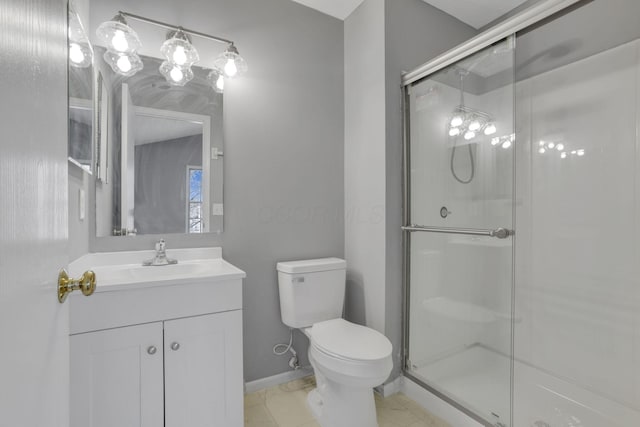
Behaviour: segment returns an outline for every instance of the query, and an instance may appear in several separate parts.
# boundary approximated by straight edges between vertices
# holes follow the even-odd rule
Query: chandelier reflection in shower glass
[[[455,68],[460,78],[460,104],[456,106],[448,123],[448,136],[453,139],[453,146],[450,158],[450,170],[455,180],[463,184],[468,184],[473,181],[475,174],[475,160],[472,146],[470,142],[480,134],[491,136],[497,132],[497,128],[491,115],[483,111],[466,106],[464,98],[464,79],[470,72],[461,68]],[[470,161],[471,170],[468,179],[461,178],[456,172],[454,164],[458,143],[460,137],[467,141],[467,148]]]
[[[125,12],[119,11],[114,18],[101,24],[96,31],[98,38],[103,42],[107,49],[104,55],[105,60],[117,74],[127,77],[132,76],[143,68],[143,64],[137,52],[142,45],[136,31],[128,25],[126,18],[137,20],[168,29],[167,38],[160,50],[165,59],[160,68],[160,72],[166,79],[169,84],[176,86],[185,86],[193,77],[193,72],[190,67],[201,59],[198,52],[192,43],[191,36],[196,36],[217,42],[227,44],[227,49],[217,57],[207,79],[216,92],[222,92],[224,88],[224,80],[242,75],[248,70],[246,62],[240,55],[233,41],[173,25]]]

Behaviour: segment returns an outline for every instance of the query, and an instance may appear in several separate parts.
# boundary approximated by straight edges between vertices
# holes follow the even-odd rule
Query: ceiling
[[[138,145],[170,140],[194,135],[203,134],[202,123],[197,123],[185,120],[174,120],[165,118],[135,115],[134,134],[135,145]]]
[[[527,0],[422,0],[438,8],[477,29],[484,26],[508,12],[526,1]],[[296,2],[343,20],[361,4],[365,0],[292,0]]]

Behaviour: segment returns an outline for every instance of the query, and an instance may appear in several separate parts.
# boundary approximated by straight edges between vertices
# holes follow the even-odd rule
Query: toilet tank
[[[319,322],[342,317],[345,294],[346,268],[346,261],[336,258],[319,259],[284,262],[277,263],[281,316],[283,323],[292,328],[304,328]]]

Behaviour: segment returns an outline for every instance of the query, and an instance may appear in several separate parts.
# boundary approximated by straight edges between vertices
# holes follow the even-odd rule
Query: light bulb
[[[69,58],[73,63],[78,64],[82,63],[84,61],[85,57],[81,47],[76,43],[71,43],[69,49]]]
[[[585,151],[581,149],[582,150],[578,150],[577,153],[578,156],[584,156],[585,152]]]
[[[541,147],[546,145],[546,142],[542,140],[539,142],[539,146],[541,146]]]
[[[225,74],[229,77],[233,77],[237,74],[238,70],[234,60],[231,58],[229,58],[224,68],[224,70]]]
[[[476,135],[475,132],[471,131],[467,131],[464,135],[465,140],[469,140],[473,139]]]
[[[120,30],[116,30],[114,35],[111,41],[113,48],[117,51],[122,52],[126,51],[129,47],[126,37],[124,32]]]
[[[224,79],[223,75],[219,75],[218,79],[216,81],[216,87],[222,92],[224,89]]]
[[[132,67],[131,61],[130,60],[128,56],[122,56],[120,57],[119,57],[116,64],[118,68],[121,72],[126,73],[130,71]]]
[[[481,124],[479,121],[475,120],[469,124],[469,130],[472,131],[476,131],[480,129],[481,128]]]
[[[578,151],[574,150],[572,151],[571,152],[572,156],[573,155],[577,154],[577,152]]]
[[[450,123],[452,127],[457,127],[461,125],[464,121],[462,117],[460,116],[454,116],[451,121]]]
[[[551,142],[548,144],[548,148],[553,149],[555,147],[555,143]]]
[[[547,150],[543,147],[542,147],[537,151],[541,154],[544,154],[546,151]]]
[[[449,136],[456,136],[460,134],[460,129],[454,127],[449,130]]]
[[[559,151],[563,151],[564,150],[564,146],[561,142],[560,144],[556,145],[556,149]]]
[[[562,152],[561,154],[561,158],[564,159],[567,157],[567,153],[566,152]]]
[[[170,77],[176,82],[178,82],[182,80],[184,76],[184,74],[180,68],[176,67],[174,67],[170,72]]]
[[[497,129],[495,125],[494,124],[490,124],[485,128],[484,133],[487,136],[495,134],[497,131]]]
[[[510,140],[506,140],[502,145],[503,150],[504,149],[507,149],[511,147],[512,144]]]
[[[493,139],[492,137],[491,144],[494,146],[499,144],[500,142],[500,138],[496,137],[494,137]]]
[[[174,62],[179,65],[184,65],[187,59],[187,58],[184,47],[182,46],[176,46],[176,48],[174,52],[172,57]]]

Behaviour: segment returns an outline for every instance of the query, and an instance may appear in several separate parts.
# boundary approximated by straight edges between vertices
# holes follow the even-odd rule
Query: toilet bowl
[[[318,323],[304,330],[310,340],[309,358],[316,376],[317,388],[309,394],[307,402],[312,413],[322,427],[378,427],[372,388],[383,383],[387,378],[392,369],[391,344],[385,336],[372,329],[351,323],[340,318]]]
[[[327,258],[301,261],[283,262],[277,264],[279,283],[281,314],[283,322],[290,327],[301,329],[310,340],[308,355],[316,377],[317,387],[309,393],[307,400],[310,409],[321,427],[378,427],[372,387],[380,385],[386,380],[392,369],[392,345],[384,335],[370,328],[346,321],[341,317],[344,301],[346,270],[346,261],[335,258]]]

